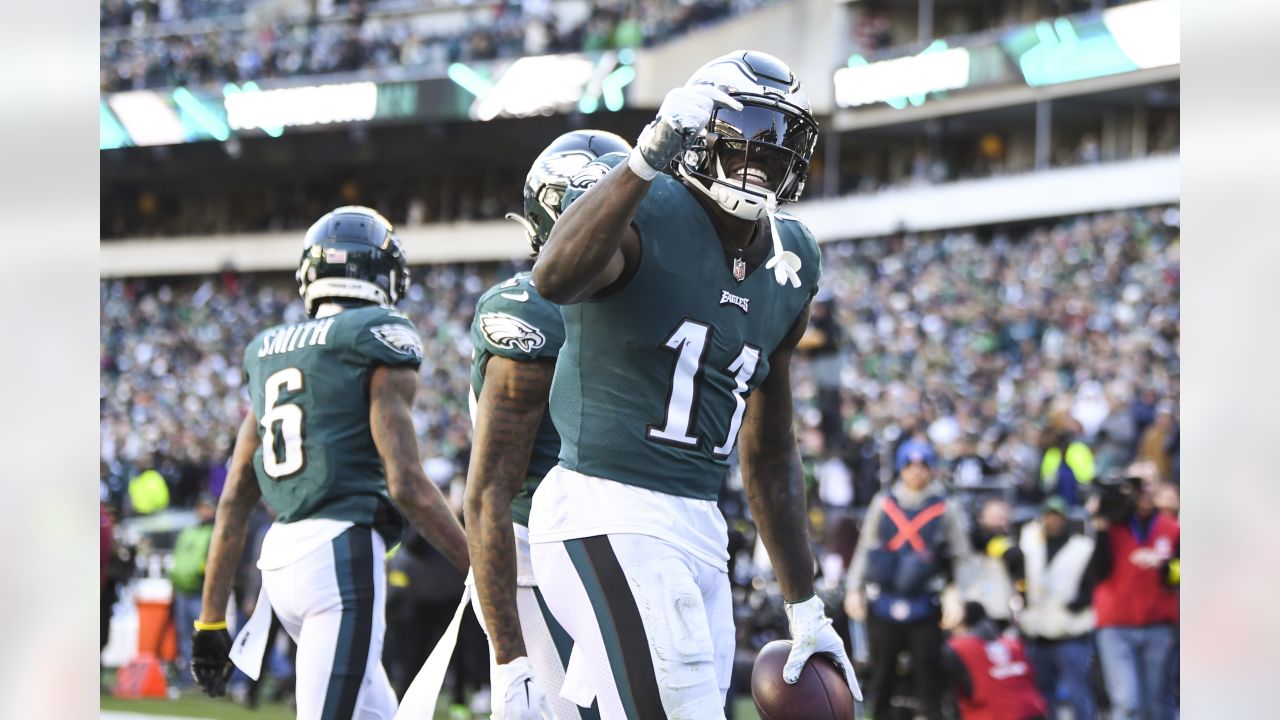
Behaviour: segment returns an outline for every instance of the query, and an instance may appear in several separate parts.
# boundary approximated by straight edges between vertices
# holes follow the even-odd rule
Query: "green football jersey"
[[[705,209],[675,177],[658,174],[632,220],[643,247],[635,274],[619,289],[606,296],[562,308],[567,337],[558,362],[550,400],[552,416],[562,438],[560,464],[572,470],[673,495],[716,500],[742,423],[747,398],[769,373],[769,357],[793,327],[818,288],[822,259],[815,239],[800,221],[781,213],[776,219],[784,248],[801,257],[800,288],[776,283],[772,270],[760,266],[737,277]],[[576,175],[564,203],[566,208],[625,154],[605,156]],[[768,233],[755,241],[772,243]]]
[[[244,368],[261,443],[253,459],[263,496],[281,523],[310,518],[338,519],[375,527],[387,537],[397,536],[404,521],[389,499],[384,469],[371,432],[369,382],[373,369],[381,365],[419,367],[423,348],[416,329],[406,316],[391,307],[375,306],[347,309],[335,315],[294,324],[276,326],[259,334],[245,349]]]
[[[484,383],[485,370],[490,358],[497,356],[522,361],[556,358],[564,341],[564,328],[560,307],[544,299],[537,293],[529,273],[523,272],[491,288],[478,301],[471,329],[473,352],[471,371],[472,407],[473,414]],[[526,480],[513,501],[512,514],[515,523],[527,526],[532,496],[544,476],[556,464],[560,448],[560,440],[547,411],[540,422],[528,467]]]

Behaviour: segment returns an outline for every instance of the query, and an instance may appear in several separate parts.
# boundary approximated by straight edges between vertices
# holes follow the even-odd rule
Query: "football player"
[[[391,718],[397,702],[380,660],[385,626],[385,552],[387,542],[400,536],[403,512],[413,527],[463,571],[469,566],[467,539],[443,496],[422,472],[411,414],[422,354],[421,340],[412,322],[394,307],[409,287],[409,273],[401,246],[389,222],[370,208],[346,205],[323,216],[306,233],[296,280],[310,320],[269,328],[252,340],[244,352],[244,373],[253,407],[239,431],[209,553],[201,614],[193,640],[193,676],[210,696],[225,693],[231,642],[224,615],[235,565],[242,552],[249,512],[261,497],[278,516],[264,537],[258,563],[264,581],[259,603],[275,614],[297,644],[296,699],[299,719]]]
[[[829,653],[843,670],[855,699],[861,697],[853,671],[815,589],[800,459],[793,431],[789,366],[792,350],[806,327],[809,303],[818,288],[821,258],[815,239],[802,223],[776,208],[800,198],[819,131],[799,83],[785,62],[761,52],[737,51],[707,63],[668,95],[630,153],[605,156],[574,177],[566,206],[535,266],[534,279],[543,297],[562,305],[566,332],[548,402],[562,442],[558,466],[549,472],[533,499],[529,528],[533,568],[548,606],[580,648],[603,648],[610,663],[584,667],[599,698],[617,695],[629,720],[661,718],[722,718],[734,650],[726,524],[715,503],[737,442],[748,503],[784,593],[793,646],[782,676],[792,684],[814,652]]]
[[[582,708],[559,696],[572,641],[547,611],[530,566],[527,528],[531,498],[543,476],[556,464],[560,442],[547,411],[547,398],[564,333],[560,307],[543,299],[526,271],[491,288],[479,299],[470,332],[474,349],[471,375],[474,436],[465,497],[465,515],[474,573],[473,603],[490,640],[494,720],[538,720],[553,711],[556,718],[600,718],[596,707]],[[603,153],[630,151],[629,143],[610,133],[584,129],[559,136],[535,159],[524,185],[524,216],[508,214],[525,227],[536,258],[558,216],[569,178]]]

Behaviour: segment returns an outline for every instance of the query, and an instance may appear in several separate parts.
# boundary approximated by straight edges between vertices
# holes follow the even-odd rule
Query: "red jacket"
[[[963,635],[948,639],[948,644],[964,665],[971,681],[972,693],[967,698],[958,692],[957,699],[962,720],[1028,720],[1047,716],[1048,709],[1035,684],[1032,669],[1026,660],[1022,643],[1014,638],[1002,637],[989,641],[975,635]]]
[[[1180,529],[1177,520],[1162,511],[1153,518],[1145,540],[1140,542],[1134,528],[1128,523],[1113,525],[1108,530],[1112,564],[1111,572],[1095,589],[1093,599],[1097,627],[1122,626],[1138,626],[1179,622],[1180,616],[1178,592],[1164,583],[1163,576],[1165,570],[1163,565],[1149,568],[1136,564],[1131,558],[1134,552],[1141,549],[1156,550],[1167,558],[1172,556],[1179,545]]]

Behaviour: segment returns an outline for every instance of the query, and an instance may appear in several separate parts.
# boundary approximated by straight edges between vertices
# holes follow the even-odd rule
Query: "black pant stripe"
[[[663,708],[642,619],[624,573],[606,535],[566,541],[565,545],[586,588],[596,614],[622,702],[630,720],[665,720],[666,716]]]
[[[375,601],[373,549],[371,531],[369,527],[353,526],[333,541],[335,572],[342,605],[342,613],[331,672],[322,713],[322,720],[347,720],[353,716],[367,665],[370,650]]]

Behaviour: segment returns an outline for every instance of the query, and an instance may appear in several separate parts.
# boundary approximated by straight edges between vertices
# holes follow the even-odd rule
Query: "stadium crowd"
[[[836,359],[834,379],[818,348],[799,361],[795,375],[800,416],[814,432],[802,434],[807,457],[816,461],[868,442],[894,445],[922,431],[947,463],[976,455],[986,475],[1006,478],[1028,498],[1036,497],[1041,461],[1057,434],[1069,430],[1094,450],[1098,476],[1134,460],[1160,413],[1176,418],[1179,370],[1178,209],[1172,207],[1101,214],[1006,230],[981,238],[971,232],[949,232],[825,244],[823,291],[818,300],[833,314],[827,346]],[[125,481],[154,465],[188,504],[225,460],[244,404],[239,351],[259,329],[302,316],[289,277],[227,273],[197,280],[109,280],[101,283],[102,461],[114,497],[122,500]],[[466,408],[470,316],[479,293],[514,268],[489,264],[418,267],[405,309],[418,323],[428,348],[422,370],[425,388],[418,403],[425,458],[445,459],[453,470],[432,473],[445,480],[464,463],[469,424]],[[1177,480],[1175,445],[1165,454],[1150,450],[1170,480]],[[1176,420],[1161,432],[1174,437]]]
[[[149,27],[145,19],[156,14],[148,9],[157,3],[108,0],[102,4],[102,27],[118,26],[123,18],[144,18],[133,25],[148,32],[105,38],[101,46],[101,92],[111,92],[160,87],[196,86],[273,78],[403,68],[442,74],[449,64],[557,53],[600,51],[653,45],[702,25],[763,5],[770,0],[699,0],[687,3],[676,0],[622,0],[593,4],[586,16],[563,21],[552,1],[434,4],[396,8],[396,12],[376,12],[379,6],[354,0],[341,12],[322,17],[311,3],[303,15],[241,15],[242,21],[217,27],[182,25]],[[194,12],[179,17],[204,17],[205,12],[224,14],[245,4],[189,3]],[[463,24],[436,14],[443,8],[466,13]]]

